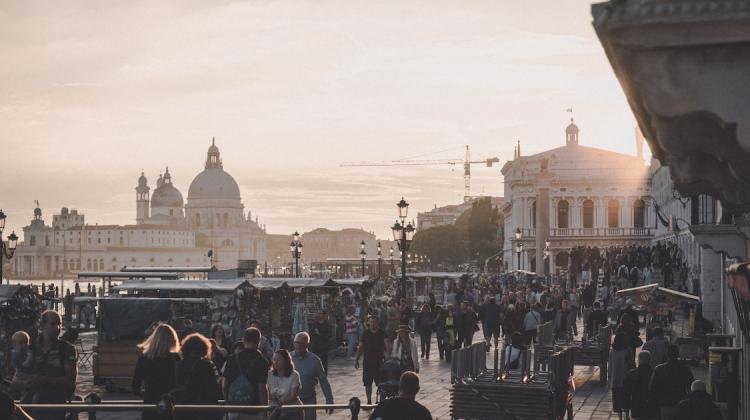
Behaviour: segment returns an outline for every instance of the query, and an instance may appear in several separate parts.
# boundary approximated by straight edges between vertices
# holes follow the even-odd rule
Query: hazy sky
[[[472,192],[502,195],[500,166],[512,156],[514,142],[520,139],[524,155],[563,144],[571,104],[584,144],[634,154],[634,120],[591,26],[590,0],[373,1],[84,1],[49,2],[20,0],[0,2],[0,206],[8,216],[8,228],[18,230],[31,219],[34,199],[40,200],[47,220],[64,205],[85,212],[88,223],[135,223],[135,182],[143,169],[152,187],[166,165],[186,200],[189,183],[203,167],[207,146],[215,135],[226,169],[239,182],[245,207],[258,216],[272,234],[320,227],[362,227],[384,237],[396,216],[395,204],[403,194],[415,212],[460,201],[463,194],[462,167],[341,168],[339,163],[351,160],[434,159],[463,158],[463,144],[471,145],[474,157],[499,156],[501,165],[491,168],[475,165]]]

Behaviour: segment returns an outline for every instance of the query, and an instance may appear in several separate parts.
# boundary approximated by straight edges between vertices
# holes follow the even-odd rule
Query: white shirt
[[[269,394],[269,401],[277,405],[282,401],[287,401],[294,396],[298,396],[301,385],[300,377],[297,371],[295,370],[287,377],[274,375],[271,369],[268,374],[267,383]]]

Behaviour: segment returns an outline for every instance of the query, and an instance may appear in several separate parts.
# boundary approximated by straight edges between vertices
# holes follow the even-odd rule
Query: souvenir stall
[[[166,315],[179,334],[186,328],[185,320],[192,321],[191,330],[208,335],[213,324],[222,323],[226,331],[236,337],[240,335],[247,323],[257,311],[258,303],[252,286],[244,279],[229,280],[140,280],[126,281],[112,288],[112,296],[99,298],[99,326],[96,345],[93,349],[93,364],[94,384],[104,384],[108,392],[128,388],[139,352],[136,345],[148,335],[162,314]]]
[[[27,286],[13,285],[0,285],[0,362],[2,366],[0,377],[5,377],[11,374],[10,360],[11,342],[11,335],[17,331],[26,331],[34,339],[37,333],[40,315],[46,309],[40,296]]]
[[[468,273],[453,272],[420,272],[416,273],[407,273],[407,279],[411,287],[407,288],[407,294],[413,297],[413,303],[419,305],[429,302],[429,294],[433,293],[438,304],[444,304],[446,301],[446,297],[450,291],[455,292],[456,289],[474,285],[468,283],[474,276]]]
[[[703,349],[705,337],[696,337],[695,332],[695,322],[697,308],[701,301],[699,297],[660,286],[655,283],[648,285],[620,290],[617,294],[632,300],[633,305],[643,307],[646,313],[646,339],[650,338],[654,328],[661,327],[664,331],[670,342],[679,346],[681,358],[693,360],[702,360],[705,356]]]

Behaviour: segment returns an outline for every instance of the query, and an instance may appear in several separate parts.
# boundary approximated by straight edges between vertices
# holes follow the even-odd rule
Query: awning
[[[651,300],[651,296],[655,294],[660,294],[669,296],[675,299],[683,300],[694,303],[697,303],[701,301],[700,297],[681,292],[671,289],[659,286],[658,282],[652,284],[625,289],[617,291],[617,294],[627,295],[636,297],[640,303],[638,304],[648,304]]]
[[[178,279],[180,274],[175,272],[141,272],[143,271],[135,272],[116,272],[78,272],[78,278],[114,278],[121,279],[144,278],[167,279]]]
[[[407,273],[407,278],[428,278],[426,277],[435,278],[451,278],[456,279],[460,278],[464,276],[471,276],[471,273],[461,272],[416,272],[414,273]]]
[[[201,272],[203,273],[211,271],[215,269],[209,266],[197,267],[146,267],[126,266],[121,269],[122,272],[143,272],[160,273],[164,272],[169,273],[175,272],[176,273],[194,273]]]
[[[118,291],[151,290],[197,290],[220,291],[232,291],[249,282],[244,279],[234,279],[228,280],[222,279],[220,280],[134,280],[126,281],[119,285],[113,287],[113,290]]]

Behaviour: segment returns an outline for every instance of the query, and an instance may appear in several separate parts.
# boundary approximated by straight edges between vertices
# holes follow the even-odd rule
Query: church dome
[[[204,171],[198,174],[191,183],[188,193],[188,200],[199,199],[232,199],[237,200],[241,199],[239,187],[233,177],[223,170],[223,166],[220,157],[219,150],[212,139],[212,144],[209,148]]]
[[[158,183],[158,187],[153,192],[151,200],[151,204],[152,208],[159,207],[183,207],[184,203],[183,196],[177,188],[173,186],[168,168],[167,169],[162,179],[161,175],[160,178],[161,182]]]

